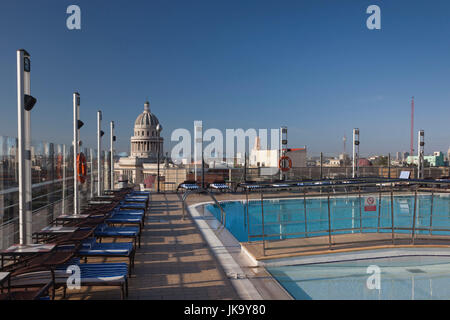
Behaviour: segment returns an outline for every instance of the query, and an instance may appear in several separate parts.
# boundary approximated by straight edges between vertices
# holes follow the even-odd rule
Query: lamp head
[[[34,106],[35,105],[37,101],[36,98],[33,97],[29,95],[25,94],[24,97],[24,109],[27,111],[31,111]]]
[[[80,104],[80,96],[78,92],[74,92],[75,98],[75,102],[78,107]]]

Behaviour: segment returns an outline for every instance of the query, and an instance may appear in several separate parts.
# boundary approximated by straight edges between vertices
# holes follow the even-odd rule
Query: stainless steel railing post
[[[223,209],[221,205],[219,208],[220,208],[222,215],[222,224],[224,228],[226,225],[226,213]]]
[[[382,202],[381,193],[381,189],[379,193],[378,206],[378,221],[377,230],[378,234],[380,230],[380,226],[381,210],[381,200]]]
[[[183,213],[181,217],[181,220],[184,220],[184,202],[182,199],[181,204],[182,209],[183,207]]]
[[[394,244],[394,205],[393,201],[394,201],[393,193],[393,189],[391,189],[391,196],[390,194],[391,200],[391,215],[392,231],[392,244]]]
[[[331,250],[332,243],[331,234],[331,222],[330,205],[330,195],[328,190],[327,200],[328,204],[328,227],[329,245],[329,250]]]
[[[416,220],[417,202],[417,187],[414,194],[414,200],[413,217],[412,233],[411,238],[412,244],[414,244],[415,236],[415,230]]]
[[[220,212],[220,217],[221,215],[220,221],[223,227],[225,227],[226,219],[226,212],[221,205],[210,191],[206,189],[201,189],[200,192],[206,192],[211,198],[214,202],[217,207],[219,208]]]
[[[431,196],[431,200],[430,217],[430,231],[429,229],[430,236],[432,233],[432,221],[433,209],[434,199],[433,201],[434,197],[434,192],[433,190]]]
[[[250,232],[249,215],[249,201],[248,192],[248,188],[246,188],[246,214],[247,224],[248,240],[250,240]]]
[[[186,219],[185,218],[185,203],[183,197],[182,198],[182,220]]]
[[[308,237],[307,228],[307,214],[306,197],[306,191],[307,190],[303,189],[304,201],[304,212],[305,228],[305,237]]]
[[[360,233],[362,233],[362,211],[361,194],[361,188],[359,185],[358,190],[359,206],[360,223]]]
[[[263,253],[264,257],[266,255],[265,250],[265,238],[264,221],[264,213],[263,198],[263,194],[261,191],[261,210],[262,228],[262,235],[263,249]]]

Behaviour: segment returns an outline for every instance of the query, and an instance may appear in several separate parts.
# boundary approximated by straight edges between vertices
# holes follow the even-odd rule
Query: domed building
[[[134,127],[134,136],[131,137],[131,157],[136,157],[157,160],[157,155],[159,151],[161,159],[163,154],[163,139],[160,135],[160,131],[162,128],[157,117],[150,112],[150,105],[148,101],[144,105],[144,111],[136,119]]]
[[[133,135],[130,140],[130,156],[120,158],[114,170],[119,176],[121,180],[128,180],[129,183],[142,184],[147,177],[156,175],[157,171],[157,161],[159,152],[160,168],[164,167],[164,156],[163,139],[160,135],[162,127],[158,119],[150,110],[150,104],[147,100],[144,105],[144,110],[136,119],[134,125]]]

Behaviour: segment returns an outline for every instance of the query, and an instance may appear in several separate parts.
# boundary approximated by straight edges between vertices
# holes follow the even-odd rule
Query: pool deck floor
[[[205,300],[218,299],[222,300],[239,299],[238,295],[202,236],[195,223],[188,214],[183,221],[180,198],[175,194],[152,194],[150,207],[142,234],[142,246],[137,249],[135,259],[135,268],[129,282],[129,299],[162,300],[168,299],[175,300]],[[120,299],[120,289],[115,287],[83,287],[79,290],[67,290],[67,299]],[[116,258],[100,259],[92,258],[87,262],[110,262],[127,261]],[[62,289],[59,289],[57,299],[62,296]]]

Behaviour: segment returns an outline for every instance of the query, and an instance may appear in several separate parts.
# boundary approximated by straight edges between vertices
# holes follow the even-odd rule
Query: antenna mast
[[[413,156],[414,150],[414,145],[413,147],[414,141],[414,96],[412,97],[411,106],[411,125],[410,142],[410,156]]]

